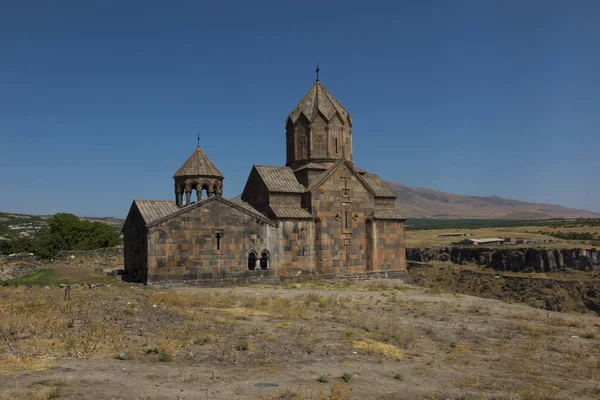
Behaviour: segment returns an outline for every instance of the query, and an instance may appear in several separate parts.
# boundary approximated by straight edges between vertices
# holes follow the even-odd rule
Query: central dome
[[[352,119],[349,113],[323,85],[318,79],[308,92],[300,101],[289,115],[286,122],[286,144],[287,150],[286,165],[296,169],[310,163],[322,164],[327,167],[340,158],[352,161]]]

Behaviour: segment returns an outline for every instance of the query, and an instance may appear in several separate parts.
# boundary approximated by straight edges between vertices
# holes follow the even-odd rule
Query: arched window
[[[258,260],[256,253],[253,251],[251,251],[248,256],[248,269],[251,270],[255,270],[257,266],[257,258]]]
[[[261,254],[260,263],[260,269],[264,270],[268,270],[270,266],[270,256],[268,252],[267,251],[263,251]]]

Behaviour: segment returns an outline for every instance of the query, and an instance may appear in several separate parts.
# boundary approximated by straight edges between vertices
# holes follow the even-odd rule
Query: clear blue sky
[[[0,12],[0,211],[30,213],[72,212],[80,215],[125,216],[133,199],[173,199],[173,174],[194,149],[199,132],[203,149],[223,173],[226,198],[240,194],[253,164],[285,164],[285,118],[313,84],[315,64],[320,63],[322,82],[353,115],[355,164],[388,180],[460,194],[491,195],[600,211],[600,1],[410,1],[219,2],[185,1],[1,1]]]

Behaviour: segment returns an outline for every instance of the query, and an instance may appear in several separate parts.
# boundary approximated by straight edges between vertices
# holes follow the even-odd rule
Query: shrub
[[[146,350],[146,353],[149,354],[158,354],[159,352],[157,345],[153,343],[154,344],[150,344]]]
[[[341,380],[345,382],[349,382],[351,381],[353,377],[352,374],[348,373],[344,373],[341,377]]]
[[[317,380],[317,382],[324,383],[328,383],[329,380],[328,376],[324,375],[321,375]]]
[[[130,354],[125,352],[119,352],[115,357],[116,360],[132,360],[133,358],[134,357]]]
[[[237,342],[236,347],[235,345],[236,350],[241,351],[249,350],[249,346],[250,347],[248,342],[246,339],[242,339]]]
[[[398,373],[394,375],[394,379],[398,380],[399,381],[403,381],[403,376],[399,373]]]
[[[168,362],[172,361],[172,357],[171,354],[165,351],[162,351],[159,355],[158,360],[161,362]]]

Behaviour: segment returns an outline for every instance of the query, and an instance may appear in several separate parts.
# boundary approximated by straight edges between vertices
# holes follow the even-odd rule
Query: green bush
[[[245,339],[240,339],[235,346],[236,350],[241,351],[249,350],[250,346],[249,347],[249,342]]]
[[[165,351],[162,351],[159,355],[158,360],[162,362],[168,362],[172,361],[172,355]]]
[[[5,255],[17,253],[34,253],[34,239],[30,237],[20,237],[8,240],[0,240],[0,253]]]

